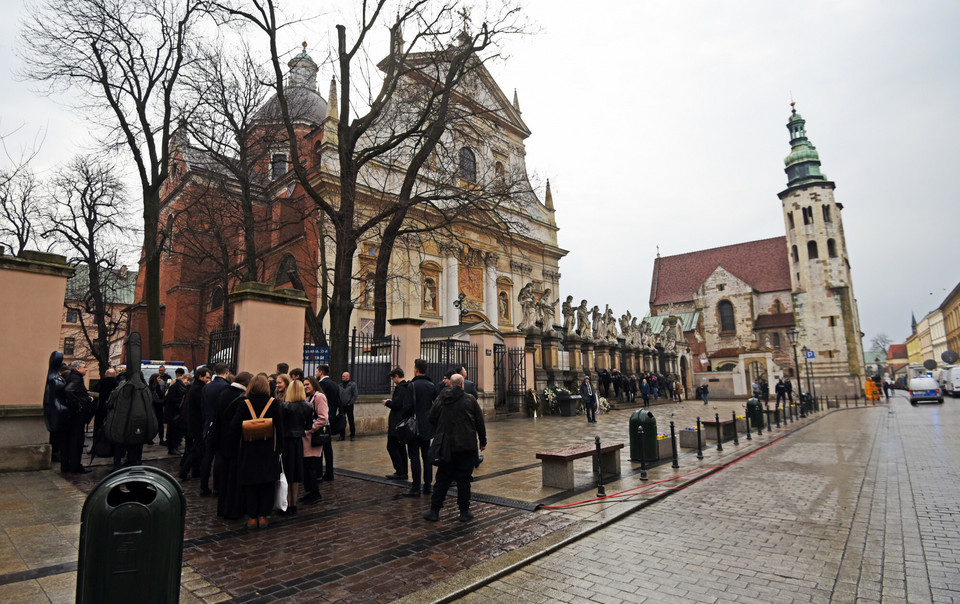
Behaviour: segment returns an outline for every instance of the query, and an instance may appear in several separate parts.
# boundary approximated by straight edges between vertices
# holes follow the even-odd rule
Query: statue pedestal
[[[570,335],[565,342],[565,348],[568,352],[570,376],[575,383],[581,381],[582,365],[581,340],[575,335]]]
[[[605,369],[610,370],[609,348],[609,344],[605,341],[595,343],[595,364],[597,370]]]
[[[624,365],[621,369],[621,372],[628,376],[636,372],[635,357],[634,350],[631,348],[625,348],[623,352]]]
[[[596,370],[595,348],[592,340],[583,340],[581,344],[582,356],[582,371],[586,374],[594,373],[593,379],[597,378],[595,374]]]

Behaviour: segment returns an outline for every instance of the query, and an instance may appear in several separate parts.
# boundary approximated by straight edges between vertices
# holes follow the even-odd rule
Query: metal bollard
[[[642,426],[638,426],[638,433],[640,444],[640,480],[644,481],[648,480],[648,479],[645,461],[644,444],[644,434]]]
[[[673,420],[671,420],[670,425],[671,436],[672,452],[672,468],[679,468],[678,457],[678,451],[677,440],[675,430],[675,424]]]
[[[734,438],[733,439],[734,445],[739,445],[738,436],[737,421],[736,410],[732,411],[733,424],[733,428]],[[749,439],[749,421],[750,420],[746,419],[747,423],[747,433]]]
[[[722,444],[722,437],[721,426],[719,417],[719,413],[715,413],[715,419],[717,423],[717,451],[723,451]]]
[[[782,412],[779,409],[779,400],[775,404],[774,415],[776,422],[778,431],[781,427],[781,423],[780,421],[781,417],[780,417]]]
[[[768,432],[772,430],[771,423],[772,425],[769,404],[768,400],[765,404],[765,421]]]
[[[597,458],[598,480],[598,485],[597,496],[601,497],[605,496],[605,490],[603,482],[601,448],[601,443],[599,435],[595,435],[595,440],[596,452]]]
[[[697,416],[697,457],[698,461],[703,459],[702,447],[701,432],[701,417]]]
[[[760,414],[760,418],[757,426],[758,432],[758,436],[762,436],[763,419],[762,414],[762,410]],[[748,433],[749,435],[749,422],[747,425]]]

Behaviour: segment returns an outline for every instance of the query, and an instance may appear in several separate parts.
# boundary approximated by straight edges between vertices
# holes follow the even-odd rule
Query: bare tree
[[[21,254],[31,243],[35,246],[39,243],[36,239],[40,208],[36,178],[30,167],[31,162],[36,155],[38,147],[34,145],[30,151],[25,150],[15,154],[7,146],[8,136],[16,131],[0,135],[0,143],[6,163],[0,168],[0,254],[7,250],[14,254]]]
[[[892,341],[885,333],[878,333],[871,341],[871,349],[874,351],[879,351],[886,354]]]
[[[319,210],[328,217],[334,240],[332,287],[329,304],[331,332],[331,364],[335,373],[346,367],[348,325],[353,311],[354,258],[360,239],[405,206],[411,207],[421,200],[414,194],[421,171],[446,129],[451,96],[479,53],[494,47],[502,36],[519,31],[519,9],[505,4],[470,35],[461,25],[460,3],[413,0],[401,8],[391,26],[386,58],[378,63],[377,83],[372,81],[375,72],[365,60],[372,55],[373,31],[384,19],[388,0],[363,1],[360,7],[360,21],[352,42],[348,42],[347,27],[338,24],[335,59],[339,74],[339,112],[335,140],[324,141],[336,155],[339,170],[335,189],[317,182],[309,164],[303,157],[287,97],[277,38],[281,25],[274,0],[253,0],[249,2],[219,3],[228,15],[246,20],[265,34],[269,47],[278,101],[287,131],[290,163],[300,185]],[[368,212],[362,180],[363,172],[376,169],[377,165],[405,146],[410,155],[406,166],[398,167],[400,184],[394,195],[396,201]],[[412,86],[424,87],[421,104],[405,106],[403,95]],[[369,93],[362,105],[354,100],[365,83]]]
[[[45,210],[45,222],[49,225],[43,236],[53,238],[66,251],[69,263],[79,268],[67,292],[68,306],[77,312],[85,342],[91,354],[98,362],[101,379],[110,365],[110,342],[127,321],[121,307],[121,291],[128,287],[125,274],[120,273],[122,242],[128,238],[131,227],[127,222],[128,206],[124,199],[124,190],[112,164],[91,156],[80,156],[58,171],[50,183]]]
[[[136,168],[142,201],[144,288],[147,308],[149,353],[156,359],[161,355],[161,335],[159,293],[160,250],[158,233],[161,188],[169,170],[169,143],[173,125],[177,123],[174,102],[181,72],[191,59],[190,42],[194,27],[207,3],[203,0],[45,0],[32,9],[21,34],[20,54],[26,65],[24,76],[44,84],[50,93],[62,91],[71,93],[70,102],[93,122],[103,127],[104,141],[110,149],[126,151]]]

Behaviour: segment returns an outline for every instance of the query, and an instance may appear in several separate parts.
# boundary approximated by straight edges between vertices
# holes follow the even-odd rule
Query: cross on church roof
[[[464,7],[459,11],[456,12],[461,18],[463,22],[463,30],[465,33],[469,31],[470,15],[470,8]]]

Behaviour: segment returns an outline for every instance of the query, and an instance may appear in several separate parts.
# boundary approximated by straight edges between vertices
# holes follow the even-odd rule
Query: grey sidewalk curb
[[[660,501],[700,480],[713,475],[746,457],[816,423],[820,420],[836,412],[881,407],[880,405],[828,409],[822,412],[810,421],[779,435],[775,439],[760,446],[742,447],[743,439],[736,454],[710,470],[689,478],[670,490],[633,504],[603,520],[595,522],[584,520],[549,534],[523,546],[461,572],[454,576],[401,598],[398,602],[406,604],[446,603],[471,593],[487,584],[523,568],[533,562],[608,526],[644,508]]]

